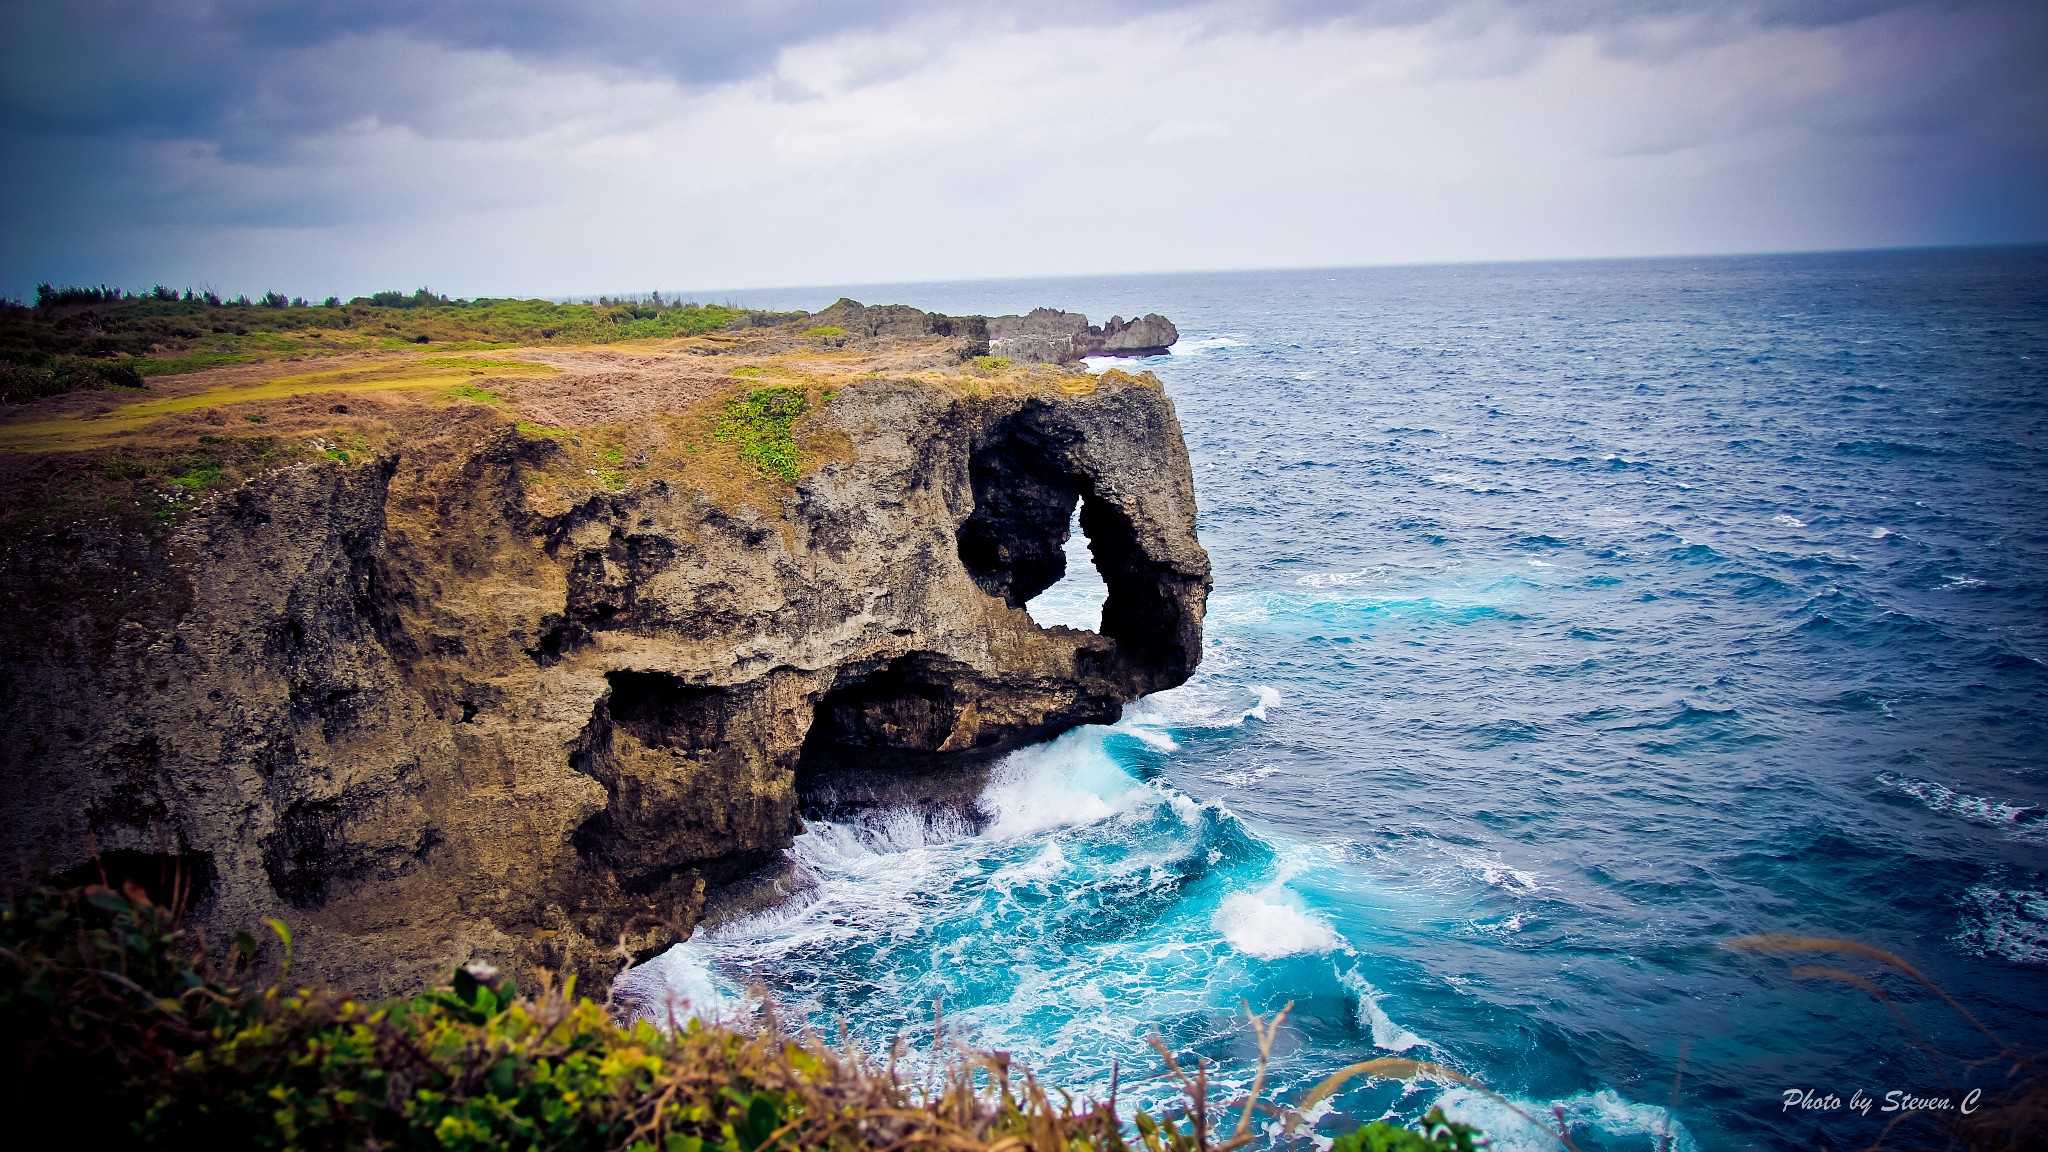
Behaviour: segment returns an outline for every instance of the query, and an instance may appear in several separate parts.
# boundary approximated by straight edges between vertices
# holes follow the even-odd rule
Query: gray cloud
[[[0,290],[69,268],[134,266],[153,236],[180,229],[186,258],[216,236],[249,245],[248,236],[540,204],[578,177],[478,147],[534,139],[560,151],[674,121],[730,84],[764,78],[763,99],[829,110],[851,90],[894,84],[927,68],[967,37],[1065,27],[1114,32],[1141,20],[1148,34],[1201,42],[1246,33],[1287,35],[1409,29],[1437,47],[1419,84],[1511,77],[1541,66],[1563,36],[1589,37],[1603,57],[1653,67],[1769,31],[1820,31],[1861,54],[1861,71],[1805,104],[1769,85],[1755,96],[1613,132],[1586,146],[1610,156],[1676,156],[1771,130],[1773,117],[1795,116],[1818,158],[1838,153],[1903,188],[1977,182],[1949,198],[2002,205],[1996,235],[2041,230],[2048,158],[2048,18],[2036,0],[1092,0],[732,0],[722,3],[625,0],[604,4],[533,0],[0,0],[0,162],[20,177],[0,185]],[[831,42],[834,76],[821,79],[779,67],[785,53]],[[1920,41],[1874,47],[1857,39],[1864,28],[1910,28]],[[1168,109],[1140,132],[1205,118]],[[1910,138],[1935,141],[1885,150],[1853,142]],[[1058,134],[1060,126],[1031,124],[1023,134]]]
[[[1107,25],[1171,11],[1206,29],[1438,25],[1470,31],[1504,25],[1536,34],[1598,33],[1613,52],[1657,55],[1767,27],[1821,27],[1856,20],[1922,0],[1357,0],[994,0],[966,7],[953,0],[751,0],[743,3],[659,0],[564,4],[554,0],[101,0],[7,0],[0,8],[5,74],[0,80],[0,116],[16,131],[79,135],[208,137],[237,152],[258,154],[290,139],[374,114],[389,124],[431,118],[450,80],[373,61],[339,85],[305,73],[305,61],[340,44],[405,41],[457,50],[501,52],[513,60],[602,68],[663,78],[684,85],[718,84],[760,75],[789,47],[856,32],[884,33],[930,25]]]

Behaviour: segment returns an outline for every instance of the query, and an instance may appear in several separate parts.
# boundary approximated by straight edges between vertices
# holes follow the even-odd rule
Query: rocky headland
[[[26,869],[183,878],[194,924],[216,938],[276,916],[297,930],[299,971],[375,995],[413,990],[472,960],[603,978],[689,934],[714,895],[777,861],[806,805],[858,793],[864,780],[944,777],[1076,724],[1112,720],[1127,700],[1180,683],[1198,662],[1210,565],[1196,538],[1191,472],[1171,403],[1151,376],[1072,368],[1078,355],[1163,349],[1174,331],[1160,316],[1100,326],[1051,310],[992,320],[842,302],[814,316],[753,316],[705,336],[601,346],[355,354],[296,365],[238,365],[160,379],[145,399],[79,393],[12,407],[0,419],[0,599],[1,846]],[[1063,545],[1076,510],[1108,589],[1100,633],[1037,626],[1023,605],[1064,573]]]
[[[987,320],[990,353],[1025,363],[1066,364],[1092,356],[1121,356],[1138,357],[1164,354],[1178,339],[1177,329],[1165,317],[1153,313],[1127,322],[1118,315],[1102,326],[1090,325],[1085,315],[1041,307],[1021,316],[1001,316]]]

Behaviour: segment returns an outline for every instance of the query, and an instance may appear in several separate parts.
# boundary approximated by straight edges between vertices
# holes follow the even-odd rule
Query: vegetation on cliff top
[[[801,387],[777,386],[753,390],[728,402],[713,433],[714,439],[734,444],[741,458],[788,483],[794,484],[800,475],[799,449],[793,434],[794,425],[811,407]]]
[[[79,389],[141,386],[144,377],[182,373],[230,363],[327,353],[432,346],[448,349],[478,349],[518,345],[587,344],[700,335],[725,327],[744,312],[730,307],[649,297],[601,298],[572,304],[533,299],[450,299],[422,289],[410,294],[386,292],[342,302],[332,297],[320,305],[271,293],[256,301],[162,288],[134,294],[113,288],[61,288],[41,285],[34,306],[0,302],[0,403],[17,403]]]
[[[1253,1118],[1290,1113],[1261,1101],[1211,1102],[1206,1068],[1188,1074],[1168,1057],[1169,1072],[1188,1093],[1188,1106],[1167,1117],[1120,1116],[1114,1103],[1081,1102],[1038,1083],[999,1054],[964,1053],[938,1079],[918,1084],[853,1048],[786,1034],[771,1019],[751,1030],[692,1021],[671,1029],[616,1021],[603,1004],[548,986],[527,997],[481,964],[456,972],[450,984],[397,1002],[369,1004],[336,990],[288,984],[290,932],[272,920],[269,946],[244,933],[224,966],[193,950],[171,910],[131,881],[121,888],[24,886],[0,894],[0,1076],[15,1122],[65,1133],[67,1144],[90,1147],[153,1145],[263,1148],[624,1149],[669,1152],[796,1152],[800,1149],[974,1152],[1232,1152],[1264,1138]],[[1420,1132],[1376,1123],[1339,1138],[1332,1152],[1469,1152],[1483,1144],[1472,1130],[1431,1113]],[[261,990],[231,983],[282,951],[281,981]],[[1265,1047],[1278,1026],[1254,1019]]]

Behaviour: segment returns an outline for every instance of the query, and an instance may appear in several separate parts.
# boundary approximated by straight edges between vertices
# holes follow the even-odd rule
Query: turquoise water
[[[1048,302],[1102,316],[1161,310],[1182,327],[1175,355],[1148,360],[1180,407],[1216,578],[1203,667],[1189,684],[1006,760],[981,802],[982,820],[900,810],[853,825],[814,823],[793,852],[807,888],[781,908],[701,934],[637,973],[716,1011],[759,984],[783,1010],[880,1046],[900,1032],[928,1045],[936,1000],[949,1038],[1013,1052],[1053,1082],[1103,1091],[1115,1061],[1125,1102],[1162,1102],[1149,1033],[1245,1082],[1253,1048],[1241,1013],[1295,1005],[1276,1060],[1283,1098],[1348,1062],[1394,1054],[1442,1062],[1540,1115],[1559,1108],[1583,1148],[1857,1146],[1886,1118],[1784,1111],[1784,1090],[1944,1093],[1938,1073],[1865,994],[1725,949],[1727,938],[1769,931],[1850,937],[1906,955],[2013,1043],[2048,1048],[2048,468],[2048,250],[2014,249],[925,285],[742,294],[752,305],[821,307],[839,293],[954,312],[1017,311]],[[1439,1104],[1494,1131],[1502,1148],[1556,1147],[1488,1097],[1449,1083],[1362,1082],[1318,1119],[1319,1136]],[[1934,1042],[1965,1057],[1986,1044],[1909,982],[1884,980]],[[1040,619],[1087,624],[1099,596],[1077,539],[1068,580],[1031,605]]]

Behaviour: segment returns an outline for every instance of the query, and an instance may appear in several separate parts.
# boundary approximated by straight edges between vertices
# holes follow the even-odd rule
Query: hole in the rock
[[[1072,450],[1079,434],[1059,426],[1043,409],[1030,406],[997,427],[971,457],[969,471],[976,506],[960,528],[958,546],[961,560],[981,589],[1023,609],[1072,571],[1077,580],[1033,615],[1043,622],[1064,614],[1085,625],[1087,608],[1099,606],[1091,629],[1115,643],[1115,664],[1134,692],[1150,691],[1180,681],[1199,656],[1199,606],[1206,584],[1205,574],[1174,569],[1149,552],[1131,510],[1096,491],[1096,482],[1083,472]],[[1087,571],[1096,572],[1101,596],[1094,600]],[[1083,545],[1091,562],[1069,564],[1070,551],[1077,561]]]
[[[1060,579],[1066,569],[1065,538],[1081,496],[1084,480],[1071,474],[1052,447],[1017,420],[1008,421],[970,460],[970,476],[976,507],[959,531],[959,557],[981,588],[1020,608]]]
[[[948,744],[954,739],[967,699],[955,687],[960,665],[922,652],[896,659],[857,680],[836,687],[819,700],[799,761],[799,776],[846,765],[865,766],[877,760],[961,750]]]
[[[1040,627],[1064,626],[1100,633],[1103,608],[1108,596],[1108,587],[1094,561],[1077,507],[1069,525],[1069,535],[1063,548],[1065,564],[1064,575],[1026,603],[1026,610]]]
[[[700,750],[717,749],[724,741],[726,723],[732,704],[729,690],[692,686],[667,673],[619,671],[606,674],[612,689],[607,707],[613,724],[649,747]]]
[[[1011,744],[982,729],[974,711],[975,692],[964,665],[929,653],[912,653],[841,683],[820,699],[797,765],[797,786],[806,816],[836,819],[861,809],[950,809],[971,825],[978,818],[974,805],[995,755]]]

